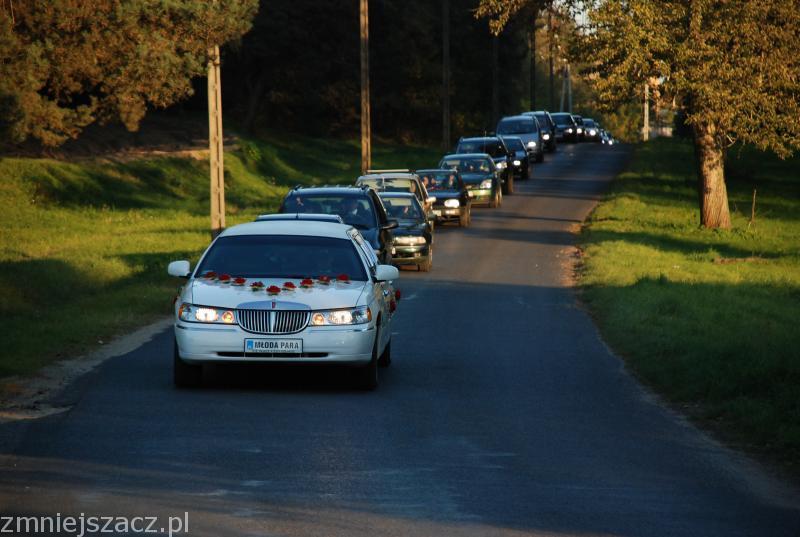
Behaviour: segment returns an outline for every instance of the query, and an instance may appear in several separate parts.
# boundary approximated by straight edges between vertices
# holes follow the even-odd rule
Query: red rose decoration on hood
[[[304,288],[311,288],[313,285],[313,280],[309,278],[308,278],[301,280],[300,286]]]
[[[264,288],[264,284],[260,281],[256,281],[256,282],[251,283],[250,288],[254,291],[259,291]]]
[[[283,284],[283,288],[288,290],[292,290],[296,289],[296,285],[292,282],[291,282],[288,281]]]
[[[232,279],[230,275],[226,274],[220,274],[218,278],[219,281],[225,283],[229,283],[231,280]]]
[[[274,285],[271,286],[267,288],[267,292],[270,294],[279,294],[281,291],[282,290],[278,287]]]
[[[350,279],[348,275],[346,274],[341,274],[336,277],[337,282],[348,283],[350,282]]]
[[[213,271],[207,271],[202,277],[206,279],[216,279],[217,277],[217,273]]]
[[[322,275],[324,276],[319,276],[318,281],[322,284],[326,285],[330,283],[331,279],[329,276]]]
[[[240,277],[236,277],[233,281],[233,285],[242,286],[246,283],[246,278]]]

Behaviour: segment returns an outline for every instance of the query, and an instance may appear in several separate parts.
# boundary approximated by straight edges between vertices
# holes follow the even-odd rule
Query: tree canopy
[[[94,122],[121,121],[130,129],[136,129],[148,106],[165,107],[190,94],[192,77],[204,73],[208,48],[238,38],[248,30],[257,9],[258,0],[220,0],[216,2],[199,2],[192,0],[29,0],[2,4],[0,8],[0,128],[14,142],[33,137],[45,145],[57,145],[77,136],[83,128]]]

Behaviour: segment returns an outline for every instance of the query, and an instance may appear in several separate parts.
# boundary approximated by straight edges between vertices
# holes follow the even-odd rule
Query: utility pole
[[[208,49],[208,109],[209,143],[210,177],[210,201],[211,233],[213,239],[223,231],[226,225],[225,220],[225,206],[223,129],[222,128],[221,92],[220,58],[219,47],[215,46]]]
[[[492,36],[492,107],[491,130],[493,130],[499,118],[499,36]]]
[[[368,0],[360,0],[360,59],[361,81],[361,171],[364,175],[371,167],[371,133],[370,100],[369,59],[369,33]]]
[[[567,90],[567,75],[566,66],[563,66],[561,70],[562,76],[562,87],[560,103],[559,111],[564,113],[565,109],[565,102]]]
[[[529,110],[536,110],[536,27],[537,11],[534,7],[531,26],[529,37],[530,71],[529,85],[530,83],[529,104]]]
[[[570,66],[568,62],[565,69],[567,86],[568,104],[568,112],[571,114],[573,111],[573,101],[571,80]]]
[[[554,78],[553,49],[553,42],[555,33],[552,26],[552,11],[548,9],[548,28],[549,36],[548,34],[549,56],[549,82],[550,104],[550,110],[555,110]]]
[[[445,153],[449,152],[451,144],[451,127],[450,104],[450,78],[451,74],[450,63],[450,19],[449,0],[442,0],[442,21],[443,25],[442,40],[442,136],[442,148]]]
[[[643,141],[648,141],[649,139],[650,128],[649,123],[649,84],[645,81],[644,88],[643,118],[643,128],[642,133]]]

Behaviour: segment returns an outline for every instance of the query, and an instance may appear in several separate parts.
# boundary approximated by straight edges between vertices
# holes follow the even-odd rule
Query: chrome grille
[[[309,320],[310,312],[306,311],[287,310],[283,311],[259,310],[245,310],[237,310],[238,323],[244,330],[255,333],[264,334],[287,334],[299,332],[305,328]]]

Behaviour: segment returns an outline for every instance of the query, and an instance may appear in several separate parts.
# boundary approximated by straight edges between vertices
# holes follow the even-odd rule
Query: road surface
[[[607,536],[798,537],[800,516],[794,497],[739,457],[713,443],[652,400],[606,348],[568,283],[574,230],[626,159],[625,149],[586,145],[564,146],[496,210],[477,210],[470,229],[437,229],[434,269],[430,274],[403,271],[400,286],[405,294],[394,325],[392,368],[381,370],[381,385],[375,393],[354,392],[340,370],[267,367],[218,369],[203,390],[177,391],[171,384],[171,334],[167,331],[130,354],[109,361],[61,398],[71,411],[35,421],[1,425],[0,513],[32,516],[64,515],[159,516],[158,528],[170,516],[189,516],[189,535],[228,536]]]

